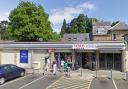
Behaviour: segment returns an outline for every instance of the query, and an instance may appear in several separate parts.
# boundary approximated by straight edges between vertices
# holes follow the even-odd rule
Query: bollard
[[[68,76],[70,76],[70,67],[68,67]]]
[[[97,68],[96,70],[96,79],[97,77]]]
[[[81,69],[81,78],[82,76],[82,67]]]
[[[128,81],[128,71],[126,71],[126,81]]]
[[[113,76],[112,75],[112,68],[111,71],[111,80]]]

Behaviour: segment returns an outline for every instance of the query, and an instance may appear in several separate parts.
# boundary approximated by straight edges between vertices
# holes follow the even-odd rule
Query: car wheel
[[[25,76],[25,72],[21,72],[20,75],[21,77]]]
[[[1,77],[3,78],[0,78],[0,84],[1,86],[4,82],[5,84],[5,78]]]

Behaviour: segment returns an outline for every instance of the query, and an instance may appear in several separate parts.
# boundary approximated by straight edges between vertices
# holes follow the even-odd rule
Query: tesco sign
[[[95,44],[73,44],[72,49],[97,49],[97,45]]]

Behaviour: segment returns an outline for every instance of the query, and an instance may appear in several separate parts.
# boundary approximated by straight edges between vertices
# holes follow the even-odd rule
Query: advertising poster
[[[28,63],[28,50],[20,50],[20,63]]]

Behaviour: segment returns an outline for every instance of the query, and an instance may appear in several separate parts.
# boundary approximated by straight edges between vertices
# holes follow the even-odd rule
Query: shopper
[[[61,59],[61,71],[64,71],[64,61],[65,60]]]
[[[57,65],[56,61],[53,61],[53,74],[56,75],[57,71]]]

